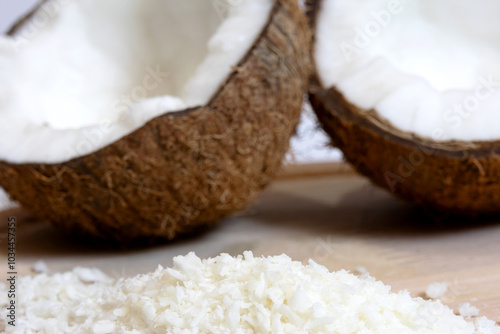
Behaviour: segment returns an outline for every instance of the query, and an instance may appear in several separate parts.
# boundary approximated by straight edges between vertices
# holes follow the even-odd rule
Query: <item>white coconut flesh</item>
[[[12,37],[0,36],[0,159],[14,163],[50,163],[61,162],[93,152],[132,132],[153,118],[165,113],[206,104],[253,44],[268,20],[273,4],[272,0],[209,1],[205,0],[76,0],[62,1],[54,0],[46,3],[34,18]]]
[[[497,20],[500,13],[500,2],[493,0],[470,1],[464,0],[385,0],[323,0],[317,19],[315,54],[315,61],[321,84],[326,88],[335,87],[354,105],[367,110],[374,109],[383,118],[400,130],[439,142],[449,140],[472,141],[488,141],[500,139],[500,25]]]

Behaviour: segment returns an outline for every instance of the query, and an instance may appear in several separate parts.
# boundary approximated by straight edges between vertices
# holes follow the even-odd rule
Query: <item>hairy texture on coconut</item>
[[[376,184],[407,200],[418,204],[433,211],[467,215],[490,214],[500,212],[500,143],[443,142],[437,143],[402,132],[378,117],[375,111],[362,110],[349,103],[334,87],[328,90],[311,88],[310,99],[323,128],[330,136],[334,145],[342,150],[346,159],[361,173],[367,176]]]
[[[55,225],[69,230],[124,242],[139,238],[173,238],[178,234],[192,231],[197,226],[210,224],[236,211],[244,209],[271,180],[279,169],[283,158],[289,147],[289,140],[298,122],[306,79],[310,68],[307,47],[310,37],[305,20],[295,0],[277,0],[268,23],[252,48],[206,106],[164,115],[154,119],[141,128],[116,142],[92,154],[60,164],[13,164],[0,161],[0,183],[12,197],[33,213]]]
[[[314,110],[324,130],[332,138],[332,145],[342,150],[346,159],[362,174],[370,178],[375,184],[384,188],[406,200],[420,205],[432,212],[473,216],[500,213],[500,141],[482,142],[448,141],[438,142],[399,130],[377,114],[376,110],[365,110],[357,107],[351,103],[334,87],[327,89],[323,88],[317,75],[313,74],[310,78],[309,97]],[[314,28],[317,14],[321,5],[321,0],[309,0],[308,5],[308,16],[310,25]]]

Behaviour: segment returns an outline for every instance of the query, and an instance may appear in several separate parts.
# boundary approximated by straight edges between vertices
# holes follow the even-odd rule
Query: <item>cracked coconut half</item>
[[[495,22],[500,9],[500,3],[495,1],[392,1],[362,0],[354,2],[346,0],[314,0],[309,2],[314,34],[313,56],[317,75],[312,80],[310,99],[323,127],[348,160],[362,173],[371,178],[375,183],[408,200],[419,204],[434,212],[471,215],[498,213],[500,209],[500,112],[500,25]]]
[[[172,238],[197,226],[208,224],[247,206],[276,173],[287,150],[289,140],[298,122],[308,68],[306,46],[310,40],[304,19],[295,0],[248,0],[236,2],[196,0],[173,1],[135,0],[74,0],[61,2],[56,0],[44,2],[11,30],[9,35],[0,38],[0,184],[12,197],[33,213],[57,226],[91,235],[125,241],[141,238]]]

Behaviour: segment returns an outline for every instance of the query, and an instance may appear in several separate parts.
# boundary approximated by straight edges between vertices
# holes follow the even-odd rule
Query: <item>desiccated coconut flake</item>
[[[429,284],[427,288],[425,293],[428,298],[435,299],[441,298],[446,292],[448,288],[448,287],[447,283],[443,282],[436,282]]]
[[[97,282],[106,283],[111,283],[113,280],[97,268],[91,268],[77,267],[73,269],[73,273],[83,282],[88,283],[93,283]]]
[[[122,333],[126,334],[153,333],[334,333],[338,334],[369,333],[500,334],[500,329],[484,317],[476,319],[475,323],[468,322],[440,302],[411,297],[407,291],[391,293],[389,287],[369,276],[357,277],[343,270],[331,273],[328,269],[312,261],[307,265],[293,261],[285,255],[255,258],[251,252],[245,252],[244,256],[232,257],[226,253],[214,258],[202,260],[193,253],[175,258],[173,268],[159,268],[151,273],[115,280],[95,269],[75,268],[72,272],[35,275],[31,277],[19,277],[18,290],[23,292],[18,299],[18,321],[15,328],[0,322],[0,330],[6,333]],[[6,285],[2,283],[0,287],[0,306],[4,311],[7,303]]]
[[[479,314],[479,310],[477,307],[473,306],[469,303],[463,303],[458,306],[458,311],[461,316],[466,317],[474,317],[478,315]]]
[[[33,271],[37,273],[48,273],[49,271],[49,270],[45,262],[41,260],[40,260],[36,262],[35,262],[32,267],[32,271]]]
[[[355,269],[355,273],[359,275],[362,275],[368,273],[368,271],[366,267],[362,266],[357,266]]]

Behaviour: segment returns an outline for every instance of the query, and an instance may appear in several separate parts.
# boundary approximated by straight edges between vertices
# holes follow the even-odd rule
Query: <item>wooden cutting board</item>
[[[239,216],[224,220],[218,227],[204,233],[169,244],[127,251],[116,251],[102,245],[90,245],[74,238],[69,238],[53,228],[31,217],[21,209],[0,213],[1,233],[6,234],[7,217],[14,215],[17,219],[17,269],[20,274],[29,274],[34,263],[41,259],[54,271],[68,270],[75,266],[95,266],[116,277],[124,277],[153,270],[159,265],[170,266],[174,256],[194,251],[201,257],[215,256],[223,252],[236,255],[250,249],[257,255],[275,255],[286,253],[294,259],[306,262],[310,258],[332,270],[345,269],[353,271],[359,266],[365,267],[373,276],[392,286],[394,290],[408,289],[414,296],[422,296],[428,284],[435,282],[446,282],[450,288],[441,300],[454,309],[461,303],[468,302],[480,309],[480,314],[500,322],[500,218],[495,222],[453,222],[447,226],[437,223],[412,206],[401,202],[388,193],[373,186],[363,178],[339,166],[330,168],[315,168],[313,173],[289,172],[264,192],[255,205]],[[0,268],[6,268],[6,242],[1,242]]]

